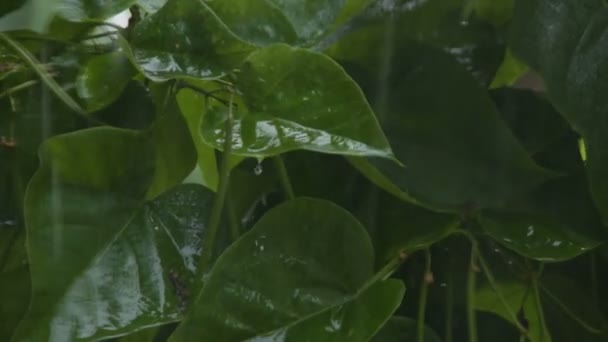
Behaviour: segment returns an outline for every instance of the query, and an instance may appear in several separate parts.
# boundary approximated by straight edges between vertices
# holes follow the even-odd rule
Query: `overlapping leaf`
[[[232,149],[233,154],[262,158],[297,149],[303,149],[325,153],[392,158],[391,150],[375,116],[358,86],[344,71],[341,67],[324,55],[298,48],[278,44],[260,50],[250,55],[241,68],[236,82],[243,93],[243,101],[247,108],[236,108],[233,126]],[[202,130],[203,138],[214,147],[220,149],[224,146],[227,108],[223,106],[210,109],[206,114]]]
[[[177,188],[150,202],[142,201],[154,173],[154,148],[149,135],[115,128],[97,128],[55,137],[45,142],[41,150],[41,166],[29,185],[26,201],[26,218],[33,293],[31,307],[16,333],[17,340],[43,340],[48,341],[91,340],[124,334],[145,327],[177,320],[189,304],[191,293],[199,286],[194,276],[212,193],[192,184]]]
[[[607,134],[608,118],[605,113],[608,108],[608,102],[604,94],[606,87],[605,77],[608,73],[608,56],[606,28],[608,21],[608,8],[603,0],[568,1],[564,0],[521,0],[516,2],[511,35],[511,44],[514,54],[542,75],[547,87],[547,92],[552,101],[569,122],[585,139],[588,159],[586,165],[592,194],[604,218],[608,217],[608,183],[605,176],[608,172],[608,150],[605,140]]]
[[[543,182],[549,174],[533,162],[502,120],[487,94],[461,66],[449,56],[444,53],[421,44],[411,43],[403,47],[398,59],[392,66],[392,71],[382,83],[386,93],[378,97],[374,104],[396,156],[406,167],[376,159],[353,159],[353,164],[378,185],[406,200],[421,204],[436,210],[465,212],[479,208],[498,205],[508,199]]]
[[[376,283],[373,279],[373,249],[364,228],[347,212],[329,202],[306,198],[300,198],[275,207],[223,254],[215,264],[194,307],[172,336],[171,341],[196,341],[205,339],[230,340],[272,340],[299,341],[311,338],[317,341],[338,341],[350,336],[356,341],[369,339],[398,306],[403,294],[403,284],[393,281]]]

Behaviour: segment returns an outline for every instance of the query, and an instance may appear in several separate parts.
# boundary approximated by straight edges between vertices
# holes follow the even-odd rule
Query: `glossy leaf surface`
[[[193,309],[178,328],[171,341],[191,341],[212,338],[222,340],[242,340],[267,337],[277,334],[298,333],[300,324],[311,324],[316,331],[323,332],[315,324],[327,324],[326,312],[335,309],[347,316],[366,317],[359,313],[371,309],[354,308],[343,311],[337,309],[357,298],[368,303],[362,291],[374,284],[367,283],[373,275],[373,249],[365,229],[347,212],[327,201],[301,198],[283,204],[271,210],[247,233],[228,249],[217,261]],[[399,283],[386,284],[391,289],[374,299],[391,307],[404,290]],[[353,328],[369,329],[361,324],[353,324]]]
[[[238,40],[229,33],[209,10],[207,6],[203,1],[195,0],[168,1],[159,11],[147,17],[137,24],[132,33],[133,38],[131,42],[133,58],[136,64],[147,77],[157,81],[162,81],[173,78],[216,79],[221,77],[234,66],[247,56],[253,48]]]
[[[16,333],[17,340],[46,340],[50,341],[91,340],[124,334],[145,327],[177,320],[189,304],[190,292],[198,287],[194,275],[212,194],[197,186],[190,185],[177,188],[151,202],[144,202],[143,198],[154,172],[154,150],[150,139],[141,133],[111,128],[97,128],[56,137],[45,142],[41,150],[41,166],[29,185],[26,201],[29,258],[32,277],[32,305]],[[128,169],[116,168],[116,164],[131,165]]]
[[[275,43],[286,43],[292,45],[309,45],[320,39],[341,13],[347,0],[311,0],[307,1],[279,0],[216,0],[205,3],[231,32],[240,39],[256,46],[263,46]],[[355,12],[358,6],[354,4],[348,10]]]
[[[237,107],[233,127],[232,154],[255,157],[266,157],[297,149],[303,149],[325,153],[392,158],[391,150],[374,114],[358,86],[344,71],[341,67],[324,55],[306,50],[285,45],[274,45],[251,54],[244,63],[238,76],[237,84],[244,94],[243,101],[247,107],[247,111]],[[226,107],[211,108],[204,118],[207,124],[202,127],[203,138],[218,150],[223,148],[225,136]]]
[[[381,99],[376,100],[375,106],[395,154],[405,167],[378,159],[353,161],[355,165],[375,183],[401,198],[441,211],[467,211],[497,205],[509,198],[539,184],[548,177],[548,173],[533,162],[502,120],[487,94],[461,66],[445,53],[413,42],[408,47],[407,54],[401,52],[398,64],[393,64],[393,70],[384,81],[386,92]],[[451,75],[446,80],[442,75]]]
[[[574,2],[565,0],[553,1],[543,0],[516,1],[514,20],[511,32],[511,44],[514,54],[540,73],[547,86],[547,92],[552,101],[576,131],[584,137],[587,148],[587,161],[586,165],[592,194],[604,218],[608,217],[608,183],[605,176],[608,172],[608,149],[605,144],[608,122],[605,113],[608,106],[608,101],[604,95],[606,86],[604,79],[608,69],[606,41],[606,26],[608,22],[608,8],[603,0],[587,0]]]
[[[23,2],[22,6],[7,14],[0,18],[0,31],[30,30],[42,33],[45,33],[48,29],[52,19],[57,16],[69,21],[79,22],[89,19],[105,19],[128,8],[136,0],[111,0],[107,1],[97,0],[78,0],[74,1],[66,0],[28,0]]]
[[[127,57],[123,52],[114,52],[104,55],[94,56],[85,63],[78,76],[76,82],[76,89],[79,96],[85,103],[87,110],[92,111],[98,110],[114,102],[122,93],[130,80],[134,76],[135,71]]]

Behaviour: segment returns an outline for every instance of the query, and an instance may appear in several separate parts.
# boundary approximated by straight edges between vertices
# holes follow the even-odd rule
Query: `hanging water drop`
[[[263,169],[262,165],[260,161],[258,161],[258,163],[253,170],[255,175],[258,176],[262,174],[263,173]]]

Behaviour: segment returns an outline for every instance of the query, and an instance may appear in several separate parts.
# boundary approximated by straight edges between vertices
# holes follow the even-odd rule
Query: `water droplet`
[[[442,283],[441,282],[440,287],[444,288],[447,287],[447,283]]]
[[[258,163],[254,168],[253,170],[255,175],[258,176],[262,174],[263,172],[263,168],[261,163],[259,161]]]
[[[160,227],[156,226],[155,225],[154,230],[158,231],[160,229],[158,228]]]

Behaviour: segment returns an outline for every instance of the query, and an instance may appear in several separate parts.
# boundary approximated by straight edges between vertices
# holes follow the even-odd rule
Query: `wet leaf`
[[[290,1],[274,0],[269,1],[263,0],[216,0],[205,3],[212,11],[233,34],[240,39],[256,46],[263,46],[275,43],[284,43],[292,45],[310,45],[324,36],[341,13],[348,0],[329,0]],[[362,6],[356,3],[362,1],[349,1],[352,3],[343,16],[347,16]]]
[[[320,341],[333,340],[345,332],[339,323],[335,328],[324,329],[332,315],[341,315],[353,336],[365,336],[373,333],[392,312],[402,296],[403,288],[399,282],[379,283],[369,282],[373,274],[373,249],[365,229],[346,211],[328,201],[305,198],[301,198],[284,203],[270,210],[252,229],[226,250],[216,263],[193,309],[178,328],[170,341],[196,341],[208,338],[223,340],[267,339],[294,336],[294,340],[303,340],[295,338],[306,331],[313,331],[320,334]],[[381,312],[370,327],[370,317],[366,312]],[[338,310],[346,304],[347,309]]]
[[[371,341],[374,342],[418,342],[417,331],[417,321],[413,319],[399,316],[393,316]],[[428,327],[425,327],[425,331],[424,342],[441,342],[441,340],[435,332]]]
[[[197,171],[200,175],[204,185],[214,191],[217,189],[219,178],[215,152],[213,148],[204,143],[201,134],[201,129],[205,105],[205,99],[203,95],[189,89],[181,89],[177,95],[177,101],[182,114],[188,126],[188,129],[197,152]]]
[[[541,163],[552,162],[546,166],[564,173],[562,177],[550,181],[514,200],[503,207],[481,212],[479,221],[488,234],[502,244],[529,258],[546,261],[562,261],[572,258],[600,245],[607,238],[600,217],[587,190],[585,175],[582,163],[578,154],[578,146],[575,138],[565,137],[537,156]]]
[[[246,57],[253,48],[232,36],[221,24],[218,18],[213,13],[209,11],[207,3],[199,0],[181,0],[179,1],[170,1],[157,12],[145,18],[134,27],[132,33],[132,57],[135,63],[147,77],[157,81],[162,81],[173,78],[216,79],[223,76]],[[126,50],[128,45],[123,41],[122,45]]]
[[[32,303],[16,334],[16,340],[42,340],[47,341],[92,340],[125,334],[136,330],[177,320],[189,304],[190,296],[201,285],[193,278],[213,194],[198,185],[183,185],[150,202],[142,201],[154,173],[154,149],[149,136],[133,131],[111,128],[97,128],[59,136],[46,141],[41,148],[41,166],[30,183],[26,198],[26,222],[32,286]]]
[[[261,158],[299,149],[326,153],[363,156],[392,157],[391,150],[372,111],[356,83],[347,75],[341,67],[324,55],[298,48],[294,48],[284,45],[273,45],[250,55],[241,68],[237,81],[238,87],[243,93],[243,101],[248,109],[237,108],[233,128],[232,154]],[[202,128],[203,139],[219,150],[223,148],[225,136],[226,107],[212,108],[205,116],[206,125]]]
[[[79,96],[86,104],[85,108],[89,111],[95,111],[107,106],[116,100],[123,92],[129,81],[134,76],[135,71],[126,55],[118,51],[102,55],[91,57],[82,67],[76,81],[76,89]]]
[[[586,166],[591,192],[605,220],[608,216],[608,182],[605,176],[608,172],[608,149],[605,144],[608,122],[605,113],[608,108],[608,101],[605,95],[608,56],[606,28],[608,21],[608,7],[603,0],[586,0],[573,2],[564,0],[532,0],[530,1],[516,1],[510,44],[515,55],[541,74],[546,84],[549,98],[577,132],[583,136],[587,149],[587,161]]]
[[[114,0],[104,1],[96,0],[92,1],[88,0],[26,0],[22,6],[0,18],[0,32],[5,31],[29,30],[41,33],[46,33],[53,18],[57,16],[69,21],[78,22],[85,21],[88,19],[105,19],[126,9],[136,0]]]
[[[346,33],[328,50],[328,54],[340,61],[353,62],[365,68],[372,82],[382,83],[394,67],[391,63],[399,61],[402,47],[407,46],[408,40],[414,40],[443,50],[451,55],[479,80],[484,85],[489,84],[500,64],[504,51],[504,45],[496,29],[472,16],[466,17],[466,5],[472,1],[466,0],[434,0],[428,1],[398,0],[396,1],[376,1],[371,5],[347,28]],[[386,90],[382,88],[374,88],[379,93],[370,95],[380,95]]]
[[[154,140],[156,147],[156,159],[155,176],[146,196],[149,199],[153,198],[170,189],[184,180],[196,165],[196,152],[195,147],[189,132],[188,126],[184,119],[180,114],[178,105],[174,99],[170,99],[166,105],[159,109],[159,116],[152,129]]]
[[[502,120],[485,90],[479,86],[466,70],[445,53],[417,43],[410,43],[407,55],[402,52],[399,56],[399,64],[393,64],[393,70],[383,84],[386,94],[380,99],[376,100],[375,107],[395,154],[405,167],[378,159],[358,160],[352,159],[354,165],[379,186],[403,199],[435,210],[465,212],[497,205],[545,181],[551,175],[533,162]]]

